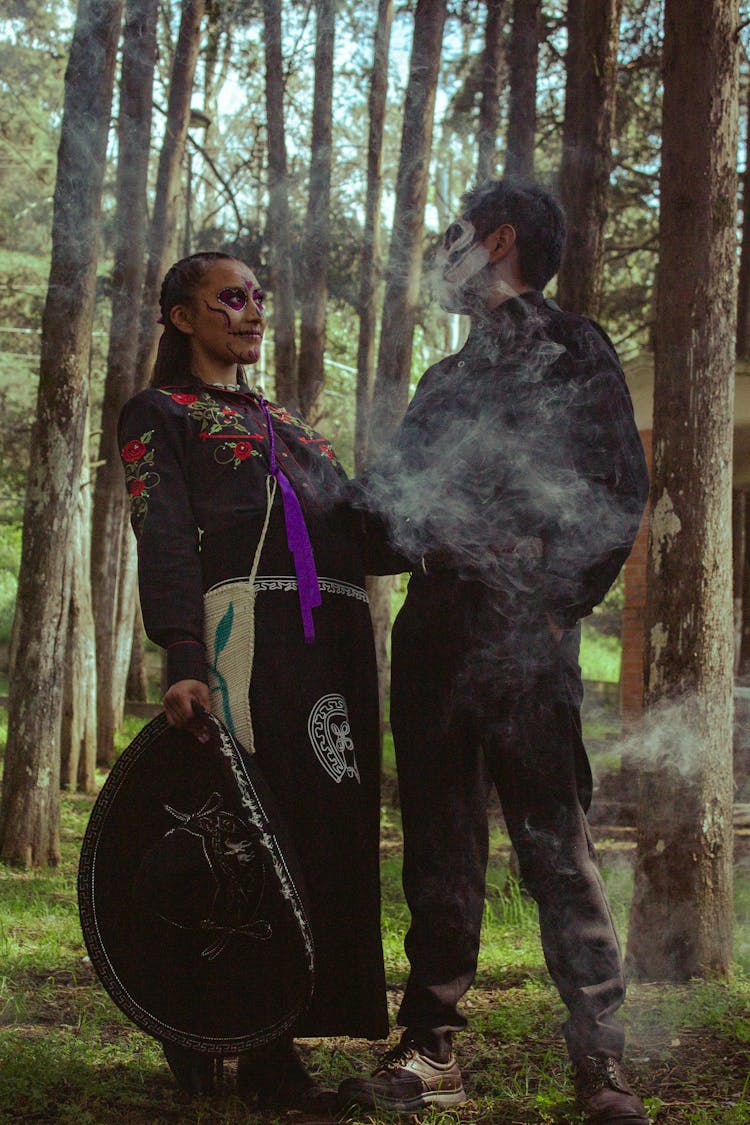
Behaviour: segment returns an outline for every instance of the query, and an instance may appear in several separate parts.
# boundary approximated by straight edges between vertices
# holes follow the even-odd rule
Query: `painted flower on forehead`
[[[132,439],[124,446],[121,452],[122,459],[127,463],[133,463],[141,459],[146,452],[147,448],[143,441],[136,439]]]

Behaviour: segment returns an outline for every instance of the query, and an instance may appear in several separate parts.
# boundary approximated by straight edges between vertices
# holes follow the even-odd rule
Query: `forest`
[[[96,981],[78,926],[75,877],[81,841],[96,795],[118,755],[160,705],[163,671],[160,651],[144,636],[116,424],[122,405],[148,382],[159,338],[159,286],[171,262],[202,249],[228,252],[252,266],[266,295],[269,329],[252,380],[330,439],[350,476],[367,469],[393,433],[424,370],[464,342],[468,319],[441,311],[431,287],[432,258],[467,189],[492,177],[528,176],[550,188],[565,209],[569,233],[559,274],[545,292],[563,308],[601,322],[622,359],[651,471],[649,507],[625,573],[583,626],[584,730],[596,780],[592,826],[632,985],[628,1007],[628,1056],[652,1122],[730,1125],[750,1121],[750,557],[750,222],[750,5],[740,0],[81,0],[6,0],[0,23],[0,487],[0,1024],[0,1122],[276,1121],[248,1114],[231,1090],[211,1104],[181,1102],[150,1037],[133,1028]],[[523,892],[500,810],[491,802],[491,853],[479,978],[470,995],[466,1047],[470,1102],[454,1110],[414,1115],[414,1122],[578,1122],[566,1078],[561,1006],[545,972],[533,904]],[[400,885],[401,826],[388,707],[389,629],[405,592],[405,578],[368,578],[383,708],[381,851],[384,942],[392,1018],[408,972],[402,944],[409,917]],[[305,1058],[327,1079],[370,1065],[383,1044],[323,1039],[304,1043]],[[380,1113],[351,1123],[397,1120]]]

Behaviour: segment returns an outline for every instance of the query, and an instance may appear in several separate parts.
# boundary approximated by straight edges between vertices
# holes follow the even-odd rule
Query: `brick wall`
[[[643,708],[643,692],[644,684],[643,671],[645,637],[644,633],[646,594],[646,569],[650,510],[647,506],[633,549],[624,569],[624,604],[623,617],[621,691],[621,713],[625,730],[641,716]],[[646,457],[650,470],[652,454],[652,430],[640,431]]]

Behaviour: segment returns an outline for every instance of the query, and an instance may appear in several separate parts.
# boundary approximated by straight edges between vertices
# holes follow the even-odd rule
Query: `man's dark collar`
[[[543,309],[547,308],[545,297],[541,291],[529,290],[507,299],[492,309],[483,309],[471,316],[472,328],[481,330],[485,326],[490,327],[506,317],[523,318],[533,309]]]

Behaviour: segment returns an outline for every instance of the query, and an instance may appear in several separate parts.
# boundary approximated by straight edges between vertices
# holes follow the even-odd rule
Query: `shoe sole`
[[[398,1112],[410,1112],[434,1105],[441,1107],[449,1107],[461,1104],[468,1100],[463,1087],[458,1090],[429,1092],[420,1094],[411,1099],[395,1099],[382,1096],[378,1096],[368,1092],[348,1099],[348,1105],[356,1104],[371,1108],[390,1110]]]
[[[641,1116],[631,1117],[624,1117],[601,1119],[598,1125],[650,1125],[649,1118]],[[596,1119],[592,1119],[595,1125],[596,1125]]]

